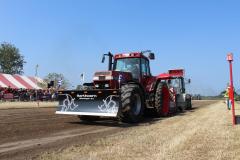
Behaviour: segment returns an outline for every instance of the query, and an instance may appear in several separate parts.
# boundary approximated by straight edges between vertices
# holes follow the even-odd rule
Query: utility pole
[[[39,76],[38,75],[38,71],[39,65],[37,64],[35,68],[35,77]]]

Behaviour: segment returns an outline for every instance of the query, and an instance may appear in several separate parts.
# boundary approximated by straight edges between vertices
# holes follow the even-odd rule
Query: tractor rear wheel
[[[159,117],[164,116],[168,116],[169,112],[170,104],[170,95],[168,87],[166,83],[160,82],[159,82],[156,89],[155,98],[155,108],[154,108],[156,116]]]
[[[144,97],[142,92],[139,86],[135,84],[126,84],[121,87],[121,107],[119,117],[121,121],[129,123],[136,123],[140,121],[143,115],[144,111]]]

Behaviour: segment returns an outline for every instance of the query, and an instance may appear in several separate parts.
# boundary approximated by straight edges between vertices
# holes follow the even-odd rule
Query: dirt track
[[[95,123],[85,123],[80,121],[76,116],[71,116],[54,115],[55,109],[53,108],[34,108],[32,109],[8,109],[0,110],[0,159],[33,159],[37,157],[42,154],[42,152],[50,151],[54,151],[68,147],[74,144],[85,144],[93,142],[100,138],[120,132],[125,132],[127,128],[133,128],[137,126],[125,124],[120,124],[117,122],[110,119],[106,119]],[[192,114],[200,108],[215,102],[211,101],[201,101],[197,102],[194,102],[194,109]],[[143,123],[139,124],[141,126],[150,125],[159,119],[153,119],[147,118]]]

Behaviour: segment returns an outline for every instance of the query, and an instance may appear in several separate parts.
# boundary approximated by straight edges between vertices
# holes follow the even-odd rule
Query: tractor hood
[[[114,80],[118,81],[122,81],[124,82],[132,80],[132,74],[129,72],[113,71],[99,71],[101,72],[96,72],[94,75],[93,81],[95,82],[98,81],[110,81]]]

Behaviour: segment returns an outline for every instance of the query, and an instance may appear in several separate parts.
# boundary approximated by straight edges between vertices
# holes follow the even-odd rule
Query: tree
[[[77,85],[76,90],[82,90],[83,89],[83,85]]]
[[[25,73],[23,71],[24,64],[26,63],[24,60],[24,56],[23,56],[19,53],[19,49],[17,48],[13,45],[5,42],[0,45],[0,72],[8,74],[21,74]]]
[[[51,83],[49,82],[54,81],[54,86],[52,87],[57,88],[58,88],[58,82],[61,81],[61,87],[59,88],[63,89],[67,89],[70,85],[69,81],[65,78],[63,74],[55,73],[49,73],[44,79],[44,81],[47,83]]]

